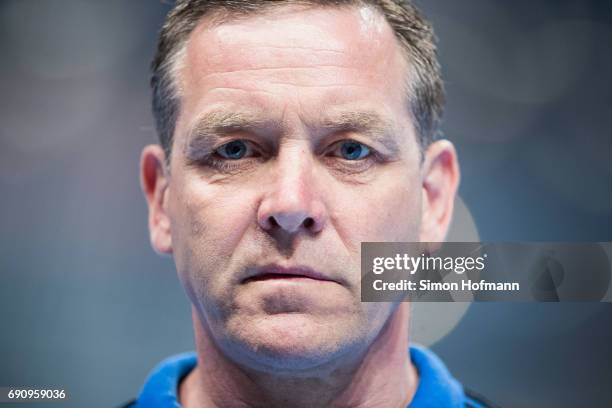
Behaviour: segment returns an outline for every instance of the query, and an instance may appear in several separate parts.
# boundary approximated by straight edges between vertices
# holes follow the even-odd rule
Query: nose
[[[307,148],[294,146],[279,154],[272,175],[272,179],[266,186],[266,191],[259,207],[257,216],[259,226],[268,232],[281,231],[292,234],[302,231],[309,233],[316,233],[322,230],[326,222],[327,216],[320,189],[314,173],[314,161]]]

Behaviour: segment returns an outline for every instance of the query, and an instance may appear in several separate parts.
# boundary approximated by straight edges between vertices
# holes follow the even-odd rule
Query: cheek
[[[336,227],[345,242],[351,242],[358,247],[362,241],[390,241],[403,242],[418,241],[421,218],[421,191],[417,176],[407,180],[404,174],[404,183],[395,182],[399,177],[393,178],[388,182],[347,191],[341,195],[342,199],[335,214]]]
[[[195,180],[179,186],[173,192],[170,209],[172,221],[172,236],[174,256],[178,272],[187,287],[197,286],[202,290],[213,291],[220,282],[218,275],[213,279],[214,275],[226,270],[233,254],[240,243],[245,233],[255,220],[255,194],[244,188],[237,191],[227,186],[217,186]]]
[[[404,186],[399,186],[395,189],[388,191],[386,199],[383,202],[387,204],[382,216],[385,228],[376,232],[387,241],[409,242],[412,241],[418,241],[421,219],[421,206],[422,202],[420,185],[415,183],[411,189]]]

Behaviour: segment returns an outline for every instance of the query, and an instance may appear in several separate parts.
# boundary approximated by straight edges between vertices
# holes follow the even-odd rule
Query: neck
[[[315,374],[301,373],[295,376],[277,376],[245,369],[226,358],[216,346],[194,310],[193,316],[198,364],[180,385],[179,394],[181,405],[186,408],[246,407],[310,407],[314,406],[334,408],[347,407],[378,407],[401,408],[406,407],[412,399],[417,387],[418,375],[408,356],[408,346],[409,303],[401,303],[375,340],[359,359],[335,367],[324,375],[319,371]]]

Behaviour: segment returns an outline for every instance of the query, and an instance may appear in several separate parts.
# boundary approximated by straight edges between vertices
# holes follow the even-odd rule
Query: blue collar
[[[465,395],[461,384],[455,379],[451,375],[440,359],[431,351],[423,347],[412,345],[410,349],[410,357],[419,374],[419,384],[413,400],[408,408],[419,408],[434,407],[457,408],[464,407],[469,400]],[[178,383],[197,365],[197,357],[193,351],[173,356],[161,362],[151,373],[146,381],[137,401],[136,408],[181,408],[177,398]]]

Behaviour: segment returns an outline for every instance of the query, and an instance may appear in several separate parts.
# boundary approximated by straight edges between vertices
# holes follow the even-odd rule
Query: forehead
[[[379,63],[388,62],[398,49],[393,31],[381,14],[368,6],[335,8],[329,7],[317,7],[277,6],[262,14],[239,17],[215,24],[213,19],[203,19],[193,32],[188,42],[188,61],[190,65],[204,67],[211,69],[238,69],[259,67],[261,61],[268,57],[279,59],[279,62],[294,62],[292,58],[299,53],[302,58],[304,51],[313,53],[312,57],[302,61],[305,65],[329,62],[343,62],[369,69],[378,64],[371,64],[373,59]],[[235,54],[230,50],[256,48],[257,53]],[[266,54],[262,48],[270,47]],[[324,54],[329,54],[326,59]]]
[[[277,107],[288,110],[299,105],[302,116],[307,117],[323,107],[334,109],[346,104],[348,110],[360,104],[364,107],[375,107],[391,117],[405,112],[404,86],[406,79],[406,59],[393,31],[382,14],[368,6],[356,7],[317,7],[277,6],[260,14],[234,18],[218,23],[212,18],[202,19],[187,41],[179,76],[179,85],[185,116],[196,115],[213,104],[234,103],[266,111]],[[401,107],[404,112],[396,111]]]

